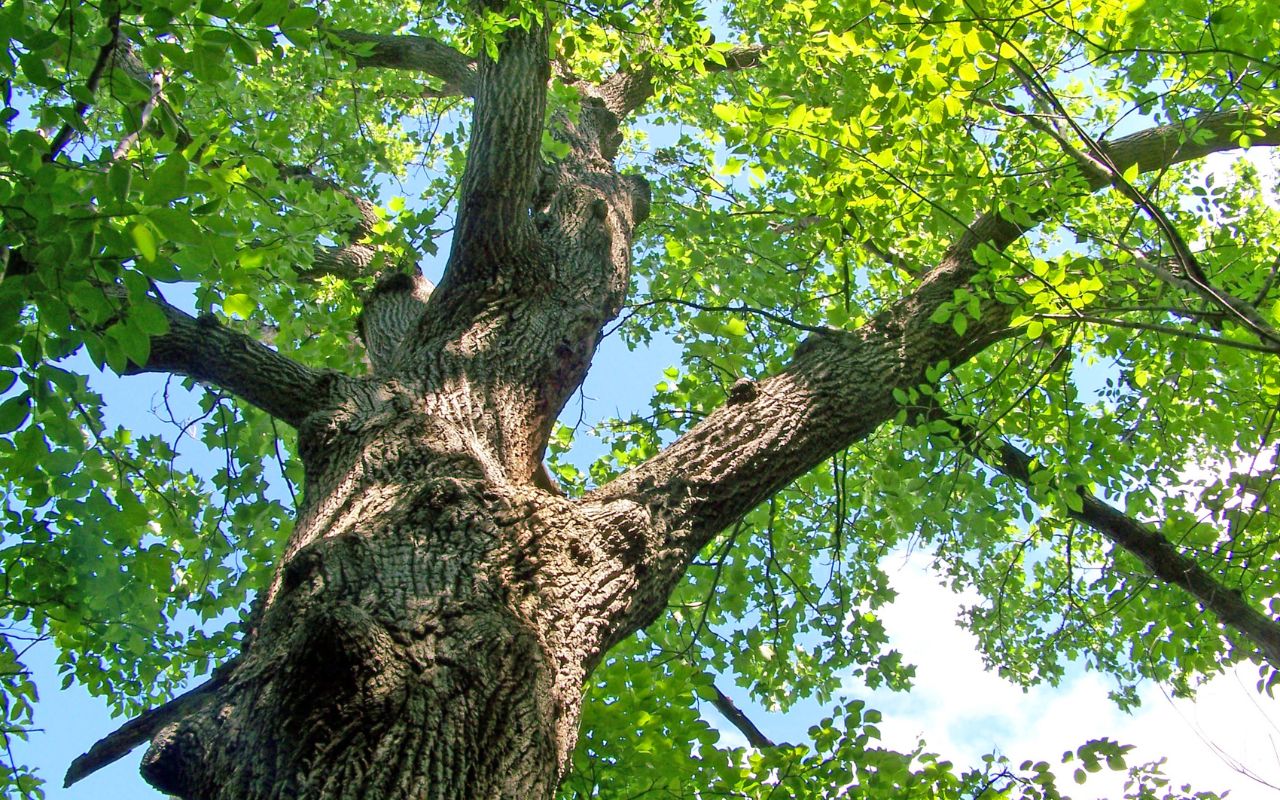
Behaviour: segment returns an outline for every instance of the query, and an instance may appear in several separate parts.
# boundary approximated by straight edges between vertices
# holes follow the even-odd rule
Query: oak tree
[[[4,736],[20,735],[34,714],[23,637],[52,639],[65,673],[134,718],[71,765],[69,782],[148,742],[142,773],[160,791],[192,800],[726,796],[1059,796],[1048,763],[957,768],[928,754],[880,747],[874,711],[834,693],[847,678],[906,690],[912,677],[876,616],[892,595],[880,560],[903,547],[925,547],[951,583],[983,597],[965,616],[993,670],[1024,684],[1058,681],[1073,658],[1115,677],[1122,705],[1142,680],[1166,681],[1180,694],[1241,660],[1254,659],[1267,692],[1280,665],[1276,520],[1270,509],[1280,378],[1280,238],[1259,155],[1280,142],[1280,6],[1260,0],[1034,3],[1018,0],[651,2],[288,0],[101,0],[96,4],[9,0],[0,9],[5,110],[0,139],[0,463],[3,467]],[[644,413],[602,423],[609,452],[588,466],[574,456],[573,402],[604,335],[641,345],[657,336],[682,346]],[[169,373],[200,389],[205,416],[188,429],[225,453],[225,466],[204,479],[177,460],[174,441],[108,426],[91,365],[123,375]],[[803,743],[777,744],[736,710],[725,685],[779,709],[814,698],[834,708]],[[720,747],[698,704],[712,703],[751,740],[751,751]],[[1084,744],[1067,770],[1122,765],[1123,748],[1106,740]],[[37,793],[37,778],[10,763],[6,792]],[[448,253],[436,282],[421,271],[441,243]],[[1155,797],[1155,773],[1139,768],[1135,792]],[[1205,166],[1215,153],[1252,156]]]

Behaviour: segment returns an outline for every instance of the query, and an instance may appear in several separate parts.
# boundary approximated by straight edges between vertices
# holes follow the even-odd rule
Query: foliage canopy
[[[290,429],[213,388],[198,395],[202,415],[185,429],[222,459],[211,473],[187,465],[180,436],[140,435],[106,425],[93,371],[136,372],[172,323],[159,298],[189,295],[192,313],[255,336],[308,365],[359,374],[367,368],[357,334],[360,300],[380,272],[404,268],[448,245],[469,138],[471,57],[496,57],[506,31],[546,22],[555,66],[542,157],[564,156],[559,125],[579,112],[579,85],[632,69],[652,82],[653,96],[623,134],[619,162],[652,183],[653,207],[635,245],[632,298],[616,333],[634,346],[669,337],[682,349],[642,414],[600,422],[605,454],[589,464],[573,447],[588,432],[572,412],[551,438],[548,467],[571,497],[641,463],[753,380],[782,370],[806,341],[863,325],[909,294],[970,225],[992,212],[1029,234],[974,255],[986,268],[930,317],[960,338],[996,304],[1009,309],[1007,325],[974,346],[966,364],[932,364],[925,384],[896,392],[898,417],[790,485],[718,537],[693,565],[657,623],[616,648],[593,676],[568,797],[696,796],[831,797],[855,781],[867,796],[1057,796],[1049,764],[954,766],[928,754],[879,749],[876,713],[835,693],[849,679],[908,690],[912,675],[876,615],[893,598],[881,560],[905,548],[926,548],[953,586],[982,596],[965,618],[992,668],[1021,685],[1059,681],[1074,658],[1116,678],[1116,702],[1133,704],[1140,680],[1160,680],[1182,695],[1244,658],[1258,660],[1261,691],[1277,680],[1259,639],[1274,622],[1280,521],[1271,511],[1280,388],[1280,217],[1258,165],[1280,138],[1280,5],[1266,0],[1133,0],[1079,4],[997,0],[655,2],[515,3],[500,10],[382,0],[45,3],[7,0],[0,9],[5,122],[0,132],[0,456],[4,638],[0,653],[4,737],[21,736],[39,710],[21,655],[32,639],[52,640],[65,676],[129,715],[161,701],[232,654],[253,594],[266,585],[292,523],[290,495],[301,474]],[[834,707],[803,745],[724,750],[697,710],[718,697],[717,680],[779,710],[811,698]],[[1232,626],[1191,586],[1161,576],[1150,560],[1167,556],[1252,613],[1253,629]],[[1128,547],[1098,527],[1101,501],[1156,536]],[[1083,746],[1065,770],[1123,766],[1121,747],[1102,741]],[[0,780],[5,796],[39,795],[36,777],[11,764]],[[1232,148],[1258,156],[1206,166],[1199,156]],[[392,53],[394,43],[426,47],[428,66]],[[1118,141],[1138,142],[1126,167],[1111,161]],[[1155,777],[1140,772],[1134,795],[1157,797]]]

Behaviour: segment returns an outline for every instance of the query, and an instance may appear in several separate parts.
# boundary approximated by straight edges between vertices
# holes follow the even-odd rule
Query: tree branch
[[[195,688],[132,719],[94,744],[88,751],[74,759],[64,776],[64,789],[69,787],[80,780],[125,756],[135,748],[149,740],[166,725],[189,714],[191,707],[212,696],[227,680],[234,668],[235,661],[231,661],[216,670],[212,678]]]
[[[125,373],[169,372],[187,376],[225,389],[295,428],[323,402],[336,380],[341,379],[339,373],[309,368],[245,335],[223,325],[211,316],[194,317],[168,303],[158,301],[169,323],[169,332],[151,338],[150,355],[145,365],[131,365]]]
[[[1094,180],[1104,180],[1130,200],[1156,225],[1172,248],[1187,283],[1192,291],[1232,315],[1261,340],[1274,346],[1280,343],[1280,334],[1246,303],[1213,285],[1202,270],[1190,247],[1164,210],[1143,191],[1132,185],[1111,157],[1111,153],[1072,118],[1042,76],[1032,68],[1029,72],[1012,62],[1012,68],[1020,78],[1029,94],[1036,98],[1082,142],[1086,149],[1082,152],[1052,126],[1031,118],[1034,126],[1051,136],[1076,163],[1079,169]]]
[[[438,92],[442,96],[456,95],[474,96],[478,82],[477,66],[475,60],[449,46],[430,38],[416,35],[386,35],[365,33],[347,29],[326,31],[346,44],[355,45],[372,45],[372,51],[367,55],[356,55],[356,64],[360,67],[376,67],[419,72],[441,79],[445,86]]]
[[[356,194],[348,188],[329,178],[317,175],[308,167],[297,165],[277,165],[281,178],[307,183],[318,191],[329,191],[333,192],[352,204],[357,212],[357,216],[350,228],[341,232],[347,242],[353,244],[369,236],[379,219],[376,207],[372,202]]]
[[[415,329],[421,319],[433,287],[429,280],[419,275],[391,272],[380,279],[364,301],[362,312],[359,319],[359,330],[375,374],[389,373],[396,362],[401,346],[407,335]]]
[[[1239,591],[1225,586],[1193,560],[1182,553],[1160,532],[1098,499],[1078,486],[1076,492],[1082,503],[1081,511],[1068,510],[1069,516],[1089,526],[1138,559],[1156,577],[1187,592],[1222,622],[1250,640],[1269,663],[1280,670],[1280,625],[1250,605]],[[1033,457],[1002,439],[997,450],[998,460],[995,464],[984,458],[985,463],[1026,486],[1032,486]]]
[[[1235,348],[1272,355],[1280,355],[1280,348],[1274,345],[1262,344],[1233,340],[1228,338],[1177,327],[1083,314],[1040,314],[1037,318],[1108,326],[1134,330],[1146,331],[1207,342],[1219,346]]]
[[[721,715],[743,734],[751,746],[760,749],[774,748],[776,744],[761,731],[754,723],[718,686],[713,683],[712,688],[715,695],[711,703]]]
[[[113,1],[103,4],[103,10],[108,12],[106,24],[111,37],[100,49],[94,65],[87,79],[85,88],[88,96],[92,97],[95,93],[108,64],[112,62],[112,57],[120,37],[121,10],[118,2]],[[68,121],[55,136],[45,160],[50,161],[55,160],[74,134],[74,127]],[[74,114],[81,119],[90,107],[89,101],[82,100],[75,103]]]
[[[647,577],[650,590],[664,598],[691,558],[717,532],[834,453],[868,436],[901,409],[892,392],[938,380],[926,371],[945,361],[952,369],[1005,335],[1013,308],[989,298],[961,336],[948,325],[930,322],[931,315],[985,269],[975,256],[981,246],[1001,252],[1055,209],[1047,209],[1020,224],[994,211],[983,215],[953,243],[937,266],[925,273],[916,291],[887,307],[859,329],[812,335],[798,347],[792,364],[776,375],[745,385],[730,395],[728,402],[655,456],[587,496],[602,503],[621,503],[637,521],[654,530],[646,545],[662,566]],[[1246,109],[1209,114],[1183,123],[1157,127],[1105,144],[1114,164],[1122,170],[1134,164],[1147,171],[1235,147],[1230,134],[1243,126],[1260,127],[1263,121],[1259,112]],[[1280,145],[1280,129],[1270,124],[1260,142]],[[1089,192],[1106,185],[1105,176],[1084,176]],[[1189,140],[1186,133],[1193,126],[1210,134],[1208,141]]]
[[[486,56],[480,58],[474,113],[466,165],[460,186],[458,215],[452,250],[438,291],[447,296],[455,285],[468,283],[475,278],[490,284],[501,271],[534,257],[534,232],[530,214],[540,163],[540,152],[550,71],[547,35],[544,23],[531,21],[527,30],[517,25],[504,32],[496,61]]]

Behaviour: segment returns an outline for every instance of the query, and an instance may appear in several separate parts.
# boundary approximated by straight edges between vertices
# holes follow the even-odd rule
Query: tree
[[[139,715],[72,765],[70,781],[149,740],[143,775],[159,790],[185,798],[508,797],[677,795],[839,796],[854,782],[868,795],[1057,795],[1047,763],[959,772],[932,756],[877,748],[874,713],[846,702],[798,748],[749,732],[758,755],[719,750],[695,710],[699,696],[734,714],[715,676],[730,675],[768,704],[830,698],[843,674],[905,688],[911,678],[874,616],[890,595],[878,558],[912,541],[927,545],[953,582],[988,598],[967,617],[994,668],[1020,682],[1054,681],[1075,656],[1117,677],[1122,704],[1140,679],[1170,681],[1179,693],[1241,659],[1256,659],[1268,691],[1280,661],[1271,484],[1280,375],[1275,286],[1280,264],[1276,219],[1247,160],[1227,179],[1198,165],[1209,154],[1280,144],[1275,4],[1154,2],[1080,7],[1009,0],[831,4],[761,0],[708,10],[690,2],[414,4],[216,0],[176,9],[156,0],[56,6],[11,0],[0,12],[8,40],[0,185],[3,320],[4,606],[12,621],[58,644],[66,673],[135,715],[217,663],[208,681]],[[673,336],[685,355],[656,391],[653,415],[612,424],[612,452],[584,472],[566,457],[574,432],[559,423],[610,323],[624,311],[622,336]],[[179,375],[206,387],[203,437],[228,453],[211,486],[175,465],[172,444],[109,429],[74,355],[83,350],[100,368]],[[30,724],[30,686],[14,637],[5,638],[7,726]],[[452,234],[443,277],[433,287],[418,268],[443,234]],[[1104,740],[1080,748],[1082,767],[1122,763],[1123,748]],[[303,490],[290,508],[266,488],[274,467]],[[415,169],[417,197],[381,199]],[[193,283],[194,314],[165,298]]]

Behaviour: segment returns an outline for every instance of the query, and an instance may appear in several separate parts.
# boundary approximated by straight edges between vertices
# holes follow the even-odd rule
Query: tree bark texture
[[[647,463],[575,501],[534,485],[552,424],[585,375],[604,327],[625,303],[633,231],[648,213],[648,185],[615,169],[619,123],[653,90],[645,74],[582,88],[583,106],[575,121],[562,120],[571,154],[549,165],[539,157],[549,71],[546,35],[537,24],[508,32],[498,60],[470,59],[432,44],[381,37],[369,64],[427,70],[476,98],[475,118],[452,253],[438,288],[412,276],[384,275],[367,299],[361,331],[374,371],[365,379],[309,369],[243,337],[169,310],[171,331],[153,341],[152,360],[137,369],[179,372],[220,384],[296,427],[307,480],[297,523],[238,659],[206,686],[86,755],[76,778],[131,742],[152,738],[142,771],[155,787],[188,800],[533,799],[552,797],[575,747],[584,682],[611,646],[656,618],[695,554],[719,531],[823,459],[869,434],[900,411],[892,392],[925,383],[927,369],[945,360],[954,367],[1005,334],[1011,309],[991,299],[963,336],[928,318],[983,270],[975,255],[983,245],[998,253],[1026,230],[995,213],[977,220],[910,293],[859,329],[816,334],[799,349],[790,368],[735,392],[727,404]],[[1173,146],[1175,125],[1106,144],[1114,164],[1152,169],[1229,146],[1225,131],[1240,114],[1201,124],[1216,134],[1207,145]],[[1085,176],[1082,191],[1102,187]]]

